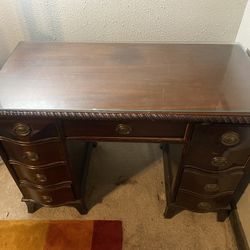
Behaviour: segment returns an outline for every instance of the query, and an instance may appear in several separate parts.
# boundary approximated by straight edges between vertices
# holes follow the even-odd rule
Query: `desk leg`
[[[179,207],[172,205],[168,205],[170,206],[167,206],[165,211],[164,213],[164,217],[168,219],[172,218],[173,217],[177,214],[183,211],[183,209]]]
[[[79,213],[83,215],[88,213],[88,209],[87,208],[82,200],[77,200],[79,201],[75,201],[77,202],[71,205],[71,206],[75,208],[76,208],[76,209]]]
[[[231,210],[221,210],[217,212],[217,221],[220,222],[224,222],[226,219],[227,218],[229,217]]]
[[[174,205],[174,198],[171,186],[172,186],[173,182],[173,175],[174,175],[170,166],[171,164],[169,148],[169,145],[167,144],[161,144],[161,146],[160,146],[163,151],[164,172],[165,176],[165,186],[167,205],[164,213],[164,217],[167,218],[171,218],[182,211],[183,211],[183,208],[179,207]]]
[[[34,213],[35,212],[43,206],[41,205],[40,204],[29,201],[25,201],[27,207],[28,213]]]
[[[75,204],[70,204],[69,206],[76,208],[76,209],[79,213],[83,215],[86,214],[87,214],[88,210],[84,204],[81,200],[79,200],[74,203]],[[43,206],[37,203],[29,201],[25,201],[25,203],[27,207],[28,213],[33,213],[35,212],[42,207],[43,207]]]

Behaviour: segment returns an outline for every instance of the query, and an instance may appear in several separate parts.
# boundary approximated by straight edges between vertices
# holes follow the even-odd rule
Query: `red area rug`
[[[75,221],[29,221],[31,220],[16,221],[2,220],[0,223],[0,249],[11,250],[17,249],[20,250],[24,249],[35,250],[110,250],[122,250],[122,221],[85,221],[79,220]]]

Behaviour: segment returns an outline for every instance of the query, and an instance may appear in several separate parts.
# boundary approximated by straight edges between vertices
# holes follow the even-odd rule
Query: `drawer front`
[[[46,143],[33,144],[25,145],[21,145],[10,142],[4,141],[2,141],[2,144],[8,156],[9,160],[12,160],[20,162],[29,165],[35,165],[33,166],[39,165],[62,161],[64,161],[65,157],[63,145],[59,142],[55,141],[53,143],[53,141]]]
[[[20,185],[21,190],[25,199],[30,199],[43,205],[55,206],[58,205],[72,201],[76,200],[75,199],[73,192],[70,186],[66,186],[51,190],[48,189],[46,190],[35,189],[24,185]]]
[[[93,136],[98,137],[154,137],[177,138],[184,138],[187,125],[187,123],[180,122],[158,121],[150,121],[146,120],[136,121],[94,121],[89,120],[83,121],[76,120],[72,121],[64,121],[64,129],[66,136],[71,137],[89,137]]]
[[[232,194],[225,194],[212,198],[207,198],[199,197],[183,190],[179,190],[176,199],[176,204],[182,207],[193,211],[200,212],[207,212],[214,211],[227,208],[227,209],[230,208],[230,202],[232,198]]]
[[[250,152],[250,126],[240,125],[232,125],[218,124],[204,125],[200,124],[195,126],[192,136],[191,141],[187,150],[184,157],[184,164],[198,167],[202,169],[213,170],[222,170],[237,166],[244,166],[249,158]]]
[[[45,138],[58,137],[58,131],[54,121],[49,120],[45,120],[41,119],[43,120],[0,120],[0,139],[5,138],[22,141],[33,141],[43,139]]]
[[[48,186],[46,185],[51,185],[63,182],[70,182],[71,178],[67,166],[60,164],[52,166],[46,167],[38,167],[32,168],[22,165],[12,164],[13,167],[20,181],[24,180],[34,184]]]
[[[217,194],[222,192],[231,191],[235,191],[236,188],[244,174],[244,172],[242,171],[234,171],[223,173],[214,173],[216,174],[209,173],[205,173],[205,172],[192,169],[186,168],[183,173],[180,188],[188,190],[199,194],[206,195]]]

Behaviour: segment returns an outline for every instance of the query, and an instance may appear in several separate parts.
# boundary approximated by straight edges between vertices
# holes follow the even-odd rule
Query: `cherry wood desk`
[[[42,206],[57,206],[64,205],[75,206],[80,213],[87,213],[87,208],[84,194],[86,179],[88,175],[88,163],[93,142],[108,141],[155,142],[162,143],[164,160],[167,203],[165,217],[169,218],[185,208],[197,212],[218,212],[218,219],[223,221],[236,204],[249,181],[250,163],[250,59],[239,45],[220,44],[84,44],[62,43],[27,43],[23,42],[18,45],[0,72],[0,154],[23,195],[23,200],[27,205],[29,212],[33,212]],[[177,142],[180,146],[179,154],[173,153],[171,146]]]

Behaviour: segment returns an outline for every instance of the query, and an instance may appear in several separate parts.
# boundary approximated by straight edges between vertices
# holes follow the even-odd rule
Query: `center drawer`
[[[110,137],[123,137],[127,138],[132,137],[171,138],[179,138],[183,139],[186,131],[187,123],[183,122],[160,121],[144,120],[113,121],[105,120],[73,120],[69,121],[64,121],[64,129],[66,137],[97,137],[101,138]]]

